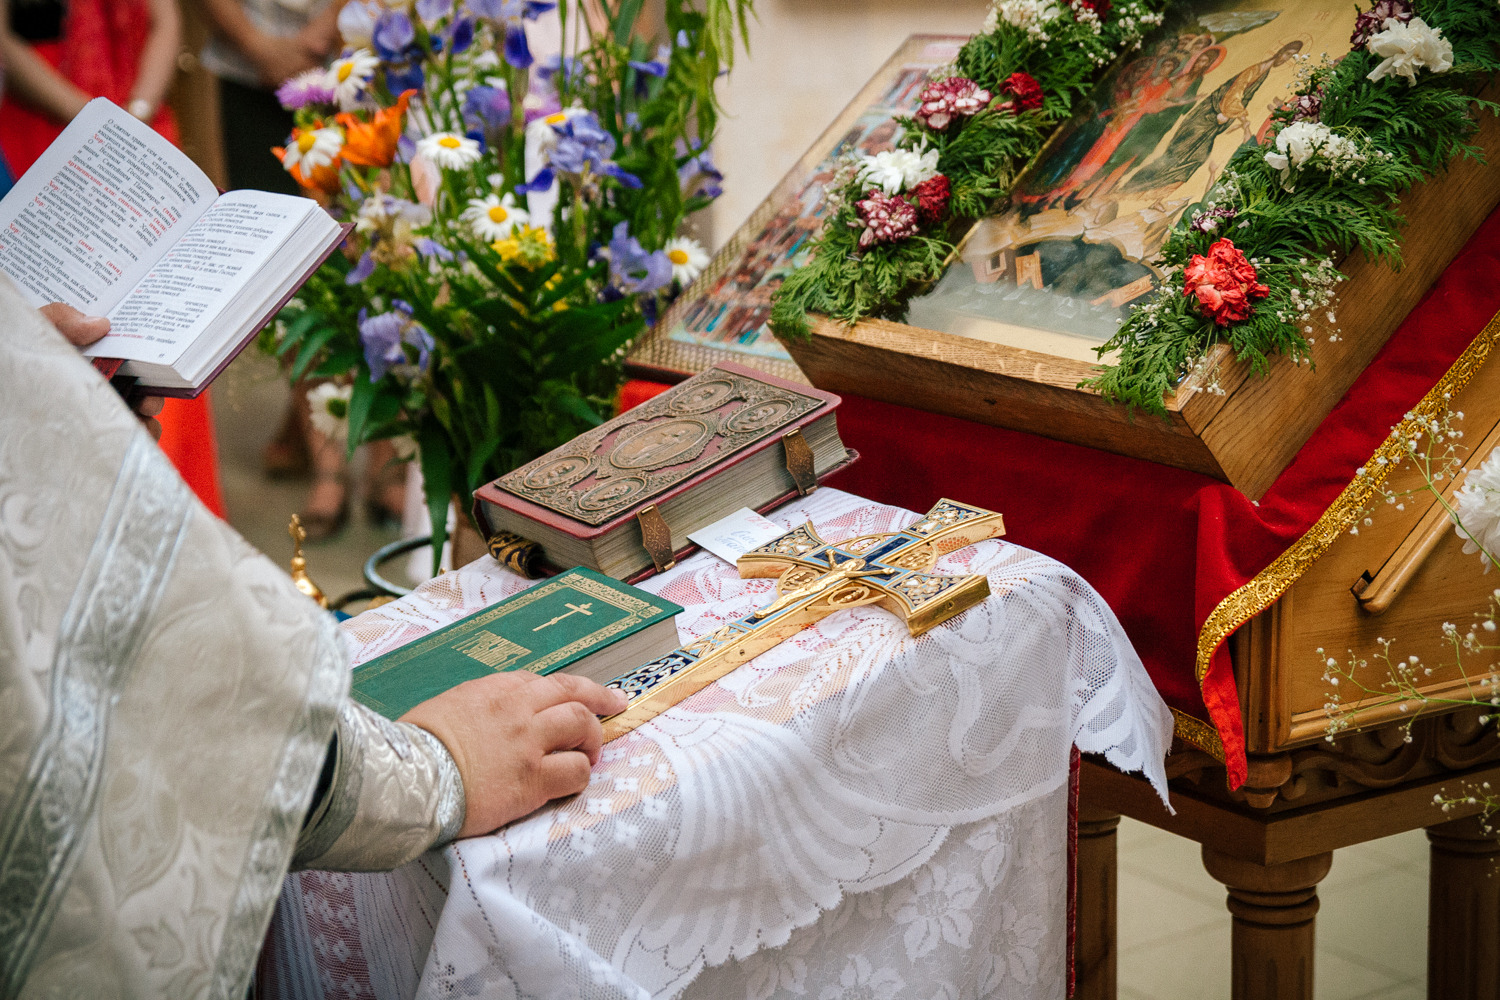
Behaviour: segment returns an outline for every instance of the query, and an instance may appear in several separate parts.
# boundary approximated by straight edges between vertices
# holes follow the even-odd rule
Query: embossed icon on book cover
[[[824,404],[822,399],[717,367],[576,438],[560,448],[502,477],[496,483],[505,491],[589,525],[600,525],[626,510],[659,496],[706,468],[762,440]]]
[[[1341,0],[1296,3],[1253,1],[1180,6],[1138,52],[1122,59],[1052,138],[1018,184],[1012,200],[999,214],[978,221],[961,243],[958,256],[930,292],[911,301],[909,324],[1088,362],[1098,360],[1094,348],[1111,338],[1133,303],[1150,293],[1162,277],[1154,260],[1169,230],[1203,202],[1236,149],[1265,136],[1273,106],[1291,92],[1300,57],[1347,53],[1349,5]],[[1230,219],[1221,235],[1234,237]]]
[[[512,663],[531,652],[529,649],[486,630],[482,630],[456,644],[453,649],[497,671],[504,670]]]

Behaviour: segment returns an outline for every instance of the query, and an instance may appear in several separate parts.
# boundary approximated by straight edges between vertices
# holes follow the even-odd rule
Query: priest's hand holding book
[[[459,838],[488,833],[536,810],[549,801],[583,791],[589,783],[591,767],[599,760],[603,732],[598,717],[616,714],[626,708],[626,696],[586,678],[564,672],[543,676],[524,671],[507,671],[467,681],[419,704],[400,718],[437,736],[447,748],[462,777],[466,812]]]
[[[69,342],[80,349],[85,348],[101,339],[109,332],[110,322],[106,317],[89,316],[64,303],[50,303],[38,309]],[[156,417],[161,413],[164,403],[163,397],[146,395],[133,398],[132,408],[155,439],[160,439],[162,428]]]

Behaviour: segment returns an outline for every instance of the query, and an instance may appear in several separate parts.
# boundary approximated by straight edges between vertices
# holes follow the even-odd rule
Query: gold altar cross
[[[589,610],[592,606],[592,601],[577,605],[570,602],[565,604],[570,610],[532,629],[534,631],[539,631],[557,623],[576,613],[591,617],[593,613]]]
[[[985,575],[939,575],[930,571],[938,557],[983,539],[998,538],[1005,533],[1001,514],[943,498],[925,517],[900,531],[859,536],[835,543],[824,542],[808,523],[740,557],[737,565],[742,578],[777,577],[777,598],[769,604],[669,654],[611,680],[606,686],[625,691],[630,699],[627,710],[602,720],[606,742],[632,730],[744,663],[828,615],[847,608],[877,604],[901,618],[915,637],[985,599],[990,594]]]

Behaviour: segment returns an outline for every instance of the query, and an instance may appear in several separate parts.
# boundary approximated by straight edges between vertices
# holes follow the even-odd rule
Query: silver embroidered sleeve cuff
[[[340,711],[336,731],[334,776],[326,793],[314,809],[298,841],[292,864],[295,869],[368,871],[391,870],[451,841],[463,824],[466,801],[457,767],[443,743],[435,736],[415,725],[390,721],[350,699]]]

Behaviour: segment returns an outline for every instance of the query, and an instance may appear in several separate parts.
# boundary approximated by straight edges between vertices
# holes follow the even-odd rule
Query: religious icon
[[[773,295],[787,275],[807,259],[809,242],[817,234],[827,212],[825,190],[843,159],[854,154],[870,155],[893,149],[901,134],[896,118],[914,113],[931,70],[952,61],[965,37],[914,36],[889,60],[716,257],[710,267],[632,351],[626,366],[649,378],[664,370],[692,375],[723,359],[736,360],[781,377],[806,381],[767,326]]]
[[[564,485],[568,485],[581,479],[591,466],[590,460],[583,456],[568,456],[552,462],[532,471],[525,476],[524,483],[534,489],[547,489]]]
[[[1348,52],[1348,4],[1332,0],[1293,5],[1281,0],[1221,0],[1178,7],[1136,53],[1124,59],[1105,77],[1024,174],[1004,210],[977,223],[960,246],[957,258],[932,289],[911,302],[908,324],[1087,362],[1099,360],[1094,348],[1111,338],[1133,304],[1154,290],[1161,277],[1154,259],[1169,230],[1203,201],[1236,149],[1263,136],[1272,108],[1292,90],[1298,58]]]
[[[649,424],[622,437],[607,456],[611,466],[623,469],[650,469],[672,464],[689,456],[693,449],[705,443],[713,434],[713,429],[702,420],[691,418],[680,418],[661,423]]]

